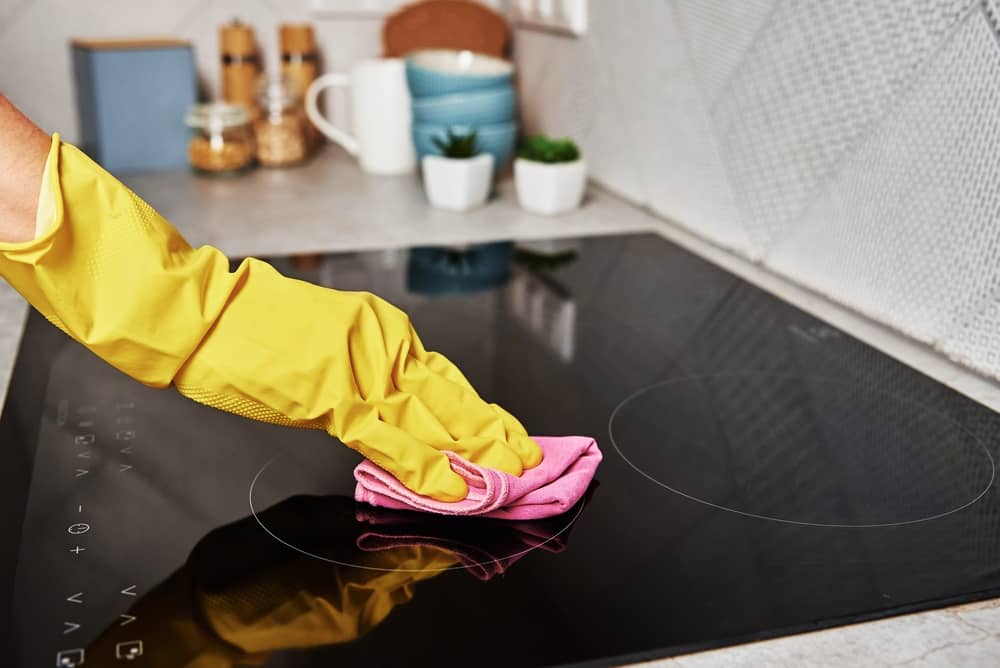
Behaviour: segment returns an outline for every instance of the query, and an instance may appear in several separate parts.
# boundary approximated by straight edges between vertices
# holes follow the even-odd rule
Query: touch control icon
[[[57,653],[56,660],[56,666],[60,668],[75,668],[84,665],[85,661],[85,650],[81,648],[64,650]]]
[[[134,640],[118,643],[116,646],[116,658],[131,661],[143,655],[143,644],[141,640]]]

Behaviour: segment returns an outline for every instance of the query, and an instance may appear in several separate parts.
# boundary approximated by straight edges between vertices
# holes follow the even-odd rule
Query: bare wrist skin
[[[34,238],[37,206],[43,171],[51,141],[50,137],[27,118],[0,93],[0,242],[11,243],[25,242]]]

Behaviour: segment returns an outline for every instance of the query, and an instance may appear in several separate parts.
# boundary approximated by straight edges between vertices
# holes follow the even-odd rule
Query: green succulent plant
[[[554,139],[542,134],[524,138],[519,146],[517,154],[520,158],[532,161],[551,164],[556,163],[573,162],[580,158],[580,151],[576,144],[569,138]]]
[[[465,134],[454,132],[450,129],[446,137],[434,137],[432,140],[435,146],[441,151],[442,155],[448,158],[461,159],[466,159],[474,157],[479,153],[477,142],[477,135],[475,130]]]
[[[548,255],[522,249],[516,249],[514,257],[514,261],[518,264],[530,270],[552,272],[574,263],[578,258],[578,252],[574,250],[568,250],[552,255]]]

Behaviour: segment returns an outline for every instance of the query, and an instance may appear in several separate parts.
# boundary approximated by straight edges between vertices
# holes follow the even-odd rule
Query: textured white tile
[[[873,3],[866,0],[846,0],[834,3],[808,2],[780,2],[756,38],[713,110],[728,167],[755,255],[763,256],[827,184],[870,131],[890,115],[898,97],[922,62],[929,58],[972,0],[921,0],[903,3]],[[878,182],[878,174],[866,174]]]
[[[725,90],[731,78],[776,5],[776,0],[752,0],[736,3],[719,0],[673,0],[684,37],[707,102],[711,106]]]
[[[611,86],[608,90],[621,101],[624,123],[623,133],[635,149],[634,158],[637,162],[647,203],[658,212],[726,247],[742,249],[745,242],[707,112],[707,106],[695,80],[692,67],[671,5],[665,3],[645,4],[641,10],[624,11],[617,3],[592,3],[594,18],[594,37],[601,60],[607,64]]]
[[[1000,210],[1000,117],[975,111],[1000,105],[1000,49],[982,14],[971,13],[902,101],[830,185],[826,193],[791,231],[786,231],[766,261],[770,267],[925,342],[935,344],[984,303],[990,303],[1000,284],[1000,228],[995,224]],[[972,364],[991,374],[1000,371],[995,319],[956,332],[967,337],[966,356]]]
[[[947,323],[948,331],[940,337],[937,346],[942,352],[959,362],[979,369],[993,376],[1000,376],[1000,297],[1000,288],[993,286],[992,291],[981,303],[973,305],[964,312],[954,315],[951,322]]]

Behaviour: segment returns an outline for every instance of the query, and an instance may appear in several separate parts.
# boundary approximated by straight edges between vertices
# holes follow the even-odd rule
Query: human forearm
[[[35,232],[36,211],[43,170],[51,140],[49,136],[34,124],[0,94],[0,242],[16,243],[33,239]]]

